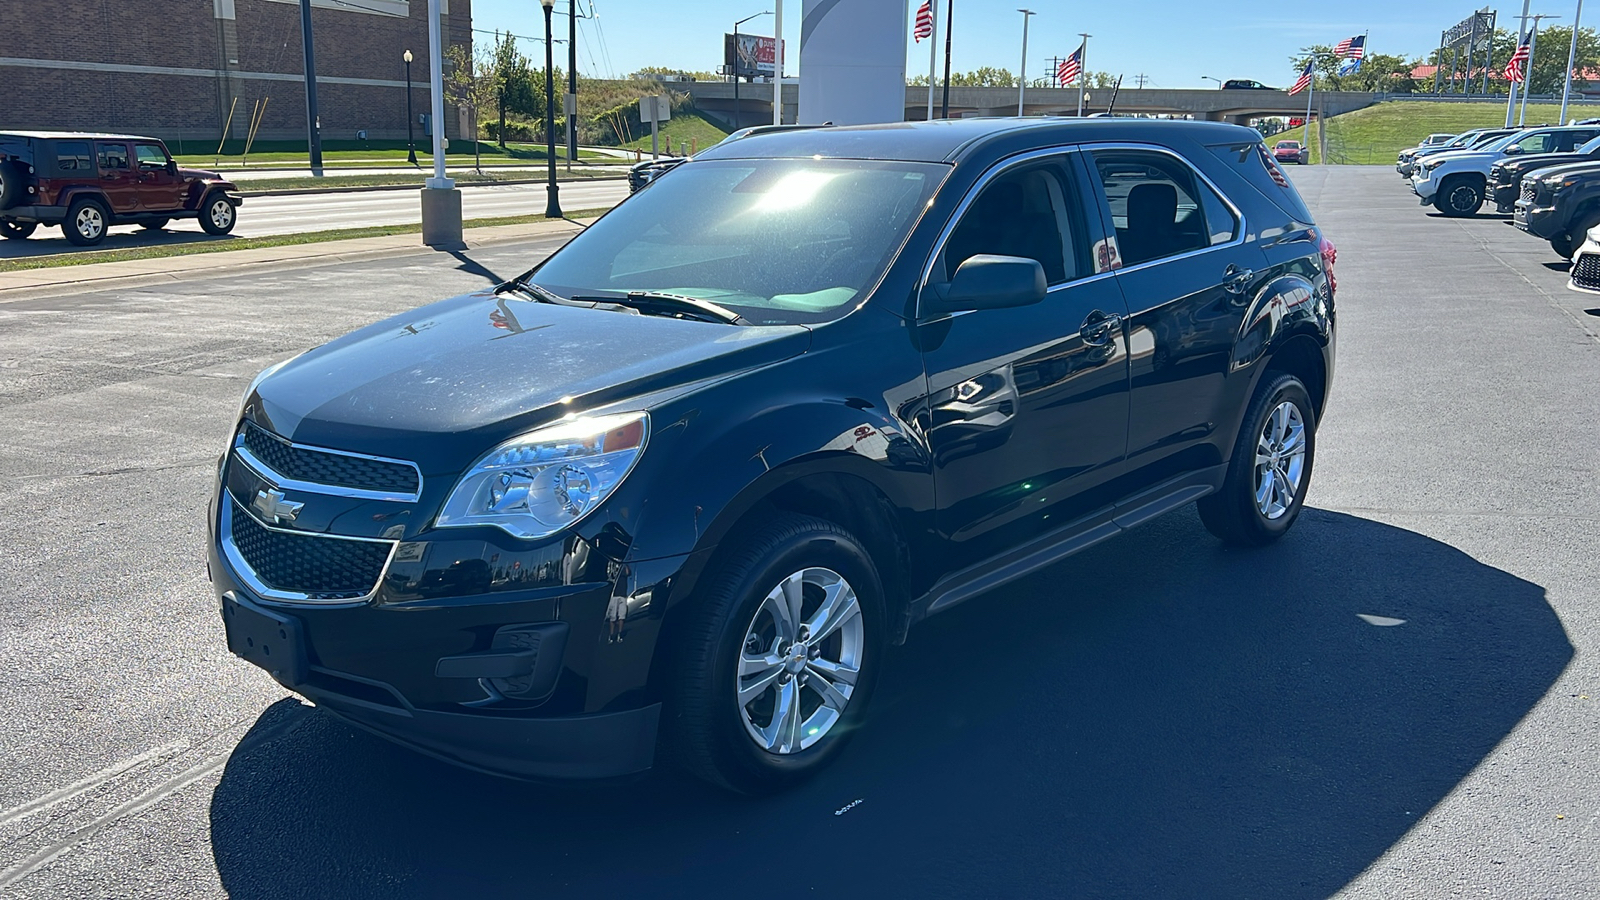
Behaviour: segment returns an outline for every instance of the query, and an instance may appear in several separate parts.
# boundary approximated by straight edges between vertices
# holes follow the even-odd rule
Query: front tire
[[[1551,239],[1552,248],[1559,255],[1566,259],[1571,260],[1579,247],[1583,245],[1590,230],[1600,225],[1600,213],[1590,211],[1577,220],[1576,226],[1563,234]]]
[[[1211,533],[1228,544],[1238,546],[1261,546],[1275,541],[1288,531],[1300,514],[1311,478],[1315,453],[1315,412],[1304,384],[1292,374],[1268,372],[1246,412],[1222,488],[1197,502],[1201,521]]]
[[[205,198],[200,209],[199,221],[202,228],[206,233],[216,236],[226,235],[232,231],[236,222],[236,207],[225,195],[213,193]]]
[[[0,234],[9,239],[21,240],[30,237],[38,226],[38,222],[22,222],[11,220],[0,220]]]
[[[1434,199],[1435,208],[1446,216],[1455,217],[1469,217],[1475,215],[1484,203],[1484,185],[1473,177],[1462,175],[1457,175],[1446,179],[1441,185]]]
[[[675,688],[666,725],[669,757],[693,775],[742,794],[766,794],[789,788],[816,773],[836,757],[863,720],[883,654],[885,622],[884,591],[875,565],[861,543],[838,525],[812,517],[786,513],[744,539],[708,574],[681,647]]]
[[[1556,254],[1564,259],[1571,260],[1576,248],[1572,238],[1564,233],[1550,239],[1550,244],[1553,250]]]
[[[78,246],[91,246],[99,244],[104,240],[109,222],[109,214],[106,208],[97,201],[89,199],[79,199],[73,201],[69,207],[66,219],[61,224],[64,236],[71,243]]]

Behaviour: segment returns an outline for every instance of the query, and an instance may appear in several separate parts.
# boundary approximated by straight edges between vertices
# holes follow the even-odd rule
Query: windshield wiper
[[[498,294],[511,290],[518,290],[531,296],[535,301],[540,302],[561,305],[571,305],[566,299],[528,280],[523,276],[519,275],[495,287],[493,293]]]
[[[748,320],[726,308],[706,300],[672,293],[651,291],[632,291],[621,297],[587,296],[572,296],[572,301],[612,304],[631,308],[648,313],[680,314],[703,321],[715,322],[734,325],[748,325]]]

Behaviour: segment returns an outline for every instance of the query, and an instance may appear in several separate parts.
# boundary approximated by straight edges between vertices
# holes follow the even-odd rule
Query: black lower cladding
[[[370,593],[377,584],[393,545],[387,541],[347,540],[314,535],[294,534],[265,528],[236,503],[231,505],[230,528],[234,543],[244,561],[262,582],[277,590],[305,594],[314,599],[332,600],[360,598]]]
[[[1581,288],[1600,291],[1600,254],[1581,254],[1577,259],[1572,268],[1571,276],[1573,284]]]

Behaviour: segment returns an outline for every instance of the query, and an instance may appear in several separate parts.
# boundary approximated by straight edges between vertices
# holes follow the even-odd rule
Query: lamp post
[[[738,31],[739,25],[761,16],[770,15],[772,11],[763,11],[736,21],[733,25],[734,59],[734,114],[733,129],[738,130],[741,126],[740,116],[741,112],[739,92],[740,77]]]
[[[1579,24],[1581,20],[1582,0],[1577,0],[1577,4],[1569,49],[1569,54],[1563,87],[1562,102],[1559,123],[1567,123],[1567,112],[1571,89],[1572,73],[1575,62],[1575,54]]]
[[[554,0],[540,0],[543,9],[545,29],[546,122],[548,176],[547,191],[547,205],[545,213],[547,218],[564,218],[559,204],[555,152],[554,116],[553,101],[554,93],[553,68],[552,13]]]
[[[1217,82],[1219,86],[1219,90],[1223,86],[1223,82],[1221,79],[1210,76],[1201,76],[1202,80],[1211,80]]]
[[[1025,71],[1029,20],[1036,12],[1020,7],[1017,11],[1023,14],[1024,18],[1022,37],[1022,54],[1019,66],[1019,84],[1018,107],[1017,115],[1021,117],[1024,112],[1024,106],[1026,79]]]
[[[414,56],[408,48],[403,54],[406,76],[406,104],[408,156],[408,162],[414,166],[419,166],[415,151],[413,129],[414,119],[412,101],[412,91],[411,68]]]

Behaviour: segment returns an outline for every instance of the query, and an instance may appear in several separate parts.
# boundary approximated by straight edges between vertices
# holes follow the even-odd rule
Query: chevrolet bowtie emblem
[[[303,507],[303,503],[286,501],[284,492],[272,489],[264,489],[259,491],[250,505],[269,523],[292,522]]]

